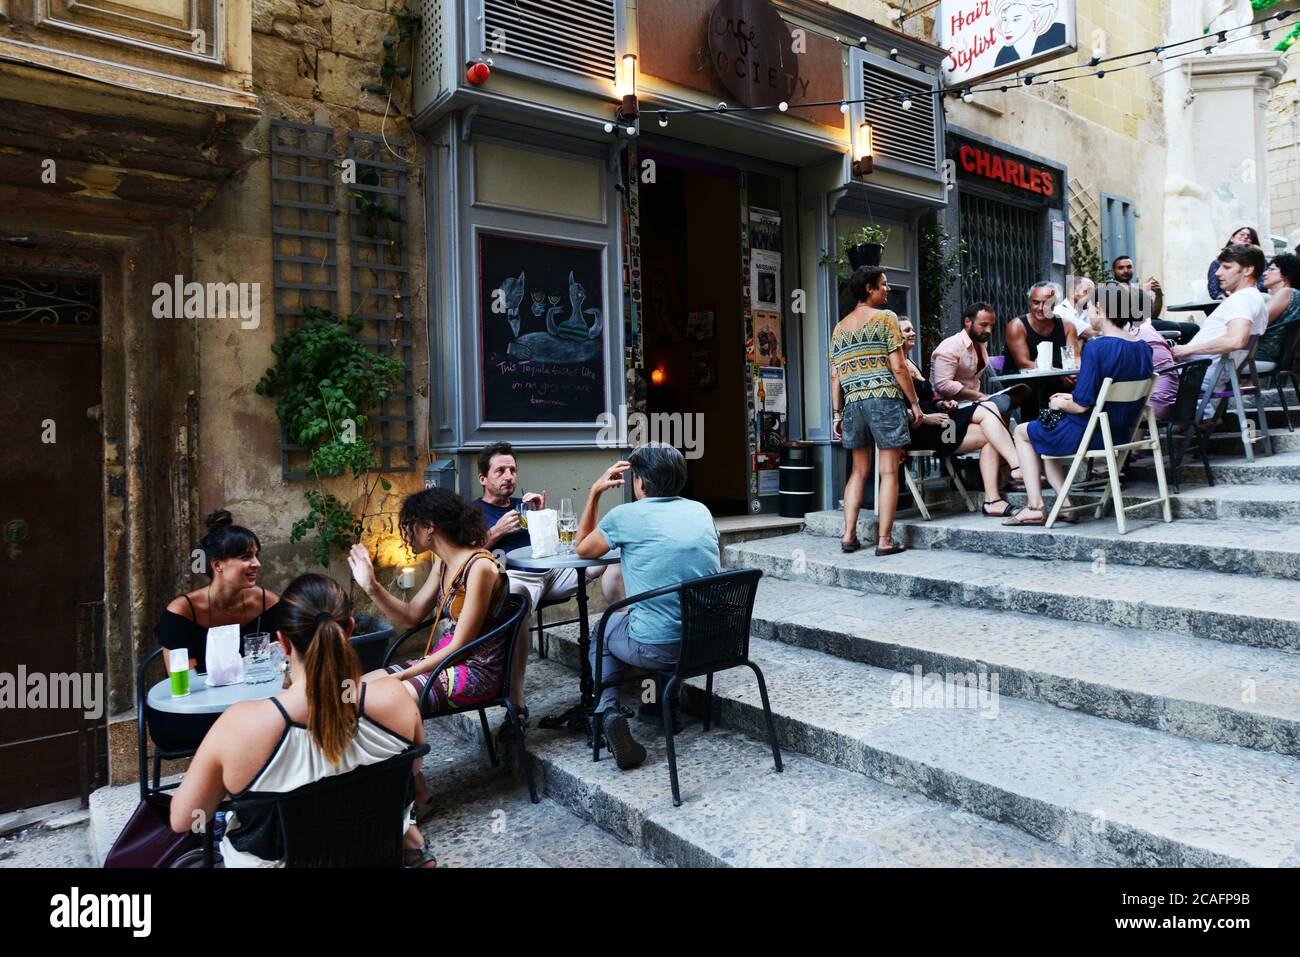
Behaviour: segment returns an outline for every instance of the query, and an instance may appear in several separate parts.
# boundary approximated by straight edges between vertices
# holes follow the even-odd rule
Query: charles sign
[[[810,80],[800,75],[795,40],[789,28],[768,0],[719,0],[710,13],[707,26],[709,55],[718,78],[728,93],[742,106],[774,106],[783,101],[798,100],[805,95]]]
[[[951,151],[960,179],[986,184],[995,184],[1024,198],[1031,198],[1054,205],[1059,202],[1058,173],[1053,169],[978,143],[950,137]]]

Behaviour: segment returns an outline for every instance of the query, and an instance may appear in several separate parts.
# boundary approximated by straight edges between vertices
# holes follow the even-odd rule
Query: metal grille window
[[[872,124],[876,159],[900,160],[932,169],[937,169],[936,105],[932,82],[907,76],[882,67],[865,59],[862,64],[862,96],[869,101],[863,104],[865,120]],[[908,109],[901,109],[902,94],[907,94],[911,104]],[[889,98],[869,102],[876,97]]]
[[[995,309],[998,319],[989,348],[989,355],[1001,355],[1004,344],[1003,329],[1007,321],[1027,311],[1027,291],[1032,284],[1046,276],[1039,259],[1042,212],[995,201],[980,196],[963,193],[960,197],[960,232],[968,250],[962,257],[963,272],[968,274],[971,267],[979,274],[971,282],[963,301],[986,301]]]
[[[587,77],[613,82],[616,76],[616,25],[614,0],[484,0],[482,48],[489,53],[509,56]]]

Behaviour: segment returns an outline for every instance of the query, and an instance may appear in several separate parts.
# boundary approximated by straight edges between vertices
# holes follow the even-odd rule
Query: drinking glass
[[[527,521],[529,506],[527,502],[522,501],[517,505],[517,510],[519,514],[521,529],[526,530],[528,526]]]
[[[568,498],[562,498],[557,515],[560,550],[565,553],[570,553],[574,551],[577,523],[573,509],[572,500]]]
[[[275,675],[271,660],[270,633],[250,633],[243,638],[243,645],[246,683],[251,684],[262,683],[272,680]]]

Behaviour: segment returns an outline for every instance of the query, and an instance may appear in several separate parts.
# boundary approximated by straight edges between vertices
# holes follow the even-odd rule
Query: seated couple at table
[[[349,639],[356,624],[346,591],[326,576],[307,574],[294,579],[281,596],[276,634],[295,677],[292,686],[269,700],[238,702],[222,713],[203,740],[171,802],[171,828],[183,834],[197,821],[210,822],[226,797],[246,798],[287,793],[327,777],[387,760],[424,741],[423,727],[415,702],[394,682],[362,683],[358,656]],[[235,811],[227,815],[221,845],[224,867],[282,867],[282,844],[273,806],[241,816]],[[404,831],[405,864],[410,867],[436,866],[407,807],[392,825]],[[361,689],[355,697],[339,691],[350,687]]]
[[[1044,525],[1047,515],[1039,469],[1045,466],[1049,482],[1059,495],[1065,481],[1067,465],[1061,459],[1042,456],[1075,456],[1105,378],[1120,382],[1148,379],[1154,372],[1152,348],[1137,335],[1136,328],[1144,322],[1142,291],[1135,286],[1105,283],[1094,292],[1092,323],[1094,331],[1085,348],[1073,393],[1057,393],[1049,397],[1048,407],[1062,414],[1057,421],[1046,423],[1038,419],[1017,425],[1015,439],[1024,474],[1028,503],[1003,520],[1005,525]],[[1115,445],[1127,443],[1147,401],[1133,402],[1108,402],[1105,408]],[[1104,448],[1103,432],[1097,427],[1090,438],[1089,450]],[[1076,513],[1061,513],[1058,520],[1074,524],[1079,518]],[[1072,505],[1068,497],[1061,505],[1063,509]]]

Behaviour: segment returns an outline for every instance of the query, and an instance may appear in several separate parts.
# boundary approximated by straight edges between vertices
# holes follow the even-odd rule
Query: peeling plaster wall
[[[272,362],[275,333],[271,217],[270,120],[277,119],[333,127],[338,161],[346,157],[348,129],[405,141],[408,164],[407,230],[410,300],[404,305],[412,327],[418,465],[415,473],[388,474],[395,487],[389,494],[377,493],[374,504],[382,514],[371,522],[371,538],[383,557],[395,554],[395,515],[404,494],[423,486],[420,470],[427,461],[427,337],[423,185],[424,145],[410,130],[401,110],[409,104],[409,84],[397,84],[392,101],[362,88],[379,81],[383,38],[399,26],[391,13],[409,4],[382,0],[253,0],[253,79],[264,115],[245,145],[258,152],[258,159],[225,186],[196,218],[194,276],[199,281],[260,283],[261,315],[257,328],[241,329],[239,319],[207,320],[196,325],[195,346],[199,359],[198,513],[192,533],[196,541],[203,534],[202,517],[215,508],[228,507],[237,522],[256,530],[265,547],[265,584],[274,589],[313,567],[309,542],[289,544],[292,523],[307,512],[302,492],[315,486],[315,480],[284,481],[280,465],[280,431],[273,401],[256,394],[255,385]],[[351,303],[347,215],[336,216],[338,303],[344,313]],[[326,485],[347,501],[359,490],[351,480],[333,480]],[[328,572],[342,582],[350,581],[345,562],[336,560]],[[409,45],[398,58],[410,63]],[[345,187],[338,190],[340,209],[345,201]]]

